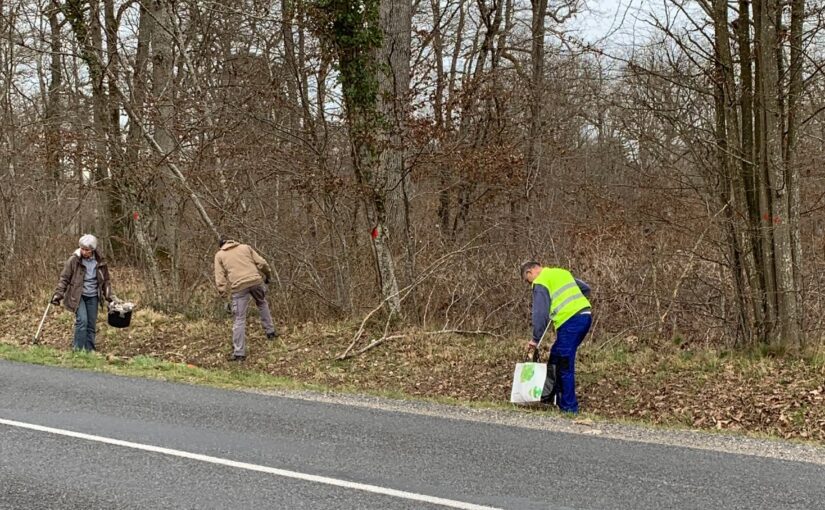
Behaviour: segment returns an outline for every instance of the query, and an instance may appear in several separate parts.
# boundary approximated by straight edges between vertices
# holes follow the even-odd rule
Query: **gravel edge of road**
[[[610,422],[587,418],[580,419],[565,417],[553,411],[524,412],[518,409],[482,409],[418,400],[402,400],[393,398],[344,393],[297,390],[283,390],[244,388],[231,388],[194,382],[169,381],[162,378],[120,374],[106,371],[91,371],[97,374],[220,389],[269,396],[419,415],[561,433],[565,433],[643,443],[663,445],[753,456],[788,461],[825,465],[825,446],[800,443],[778,439],[765,439],[748,437],[731,433],[715,433],[694,429],[680,430],[656,428],[651,426]],[[66,370],[85,370],[68,367],[54,367]],[[17,361],[3,360],[13,363],[29,363]],[[33,364],[42,367],[53,367],[48,365]]]
[[[516,410],[479,409],[422,401],[411,401],[360,395],[302,391],[241,389],[239,391],[271,396],[373,409],[387,411],[501,425],[507,426],[636,442],[672,446],[744,455],[788,461],[825,465],[825,447],[803,444],[777,439],[760,439],[724,433],[714,433],[698,430],[669,430],[630,424],[604,422],[586,418],[566,418],[553,411],[529,413]]]

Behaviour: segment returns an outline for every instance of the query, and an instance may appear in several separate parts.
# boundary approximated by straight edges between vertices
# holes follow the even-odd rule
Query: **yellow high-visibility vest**
[[[557,331],[569,318],[583,310],[591,307],[590,303],[580,290],[574,278],[570,272],[561,268],[552,268],[544,267],[539,275],[533,282],[533,286],[540,285],[548,290],[550,297],[550,317]]]

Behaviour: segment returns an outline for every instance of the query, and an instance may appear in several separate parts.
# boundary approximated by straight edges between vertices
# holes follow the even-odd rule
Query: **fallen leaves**
[[[650,350],[638,344],[631,355],[584,347],[577,362],[578,392],[581,408],[594,415],[618,419],[632,418],[652,423],[721,430],[745,430],[774,436],[825,441],[825,389],[822,366],[790,358],[763,358],[752,360],[744,356],[721,359],[712,351],[698,351],[685,355],[684,351]],[[462,335],[430,335],[414,330],[402,331],[403,336],[381,345],[361,356],[343,361],[334,359],[350,342],[357,325],[308,323],[291,328],[283,328],[279,342],[267,342],[255,316],[251,314],[248,323],[248,358],[255,370],[304,382],[358,391],[389,391],[416,396],[471,401],[508,402],[514,364],[522,358],[521,342]],[[100,348],[109,362],[118,363],[142,354],[201,368],[227,368],[231,342],[231,320],[191,321],[146,310],[136,314],[129,329],[112,332],[101,322],[99,336]],[[10,313],[0,314],[1,342],[28,344],[42,313],[30,306],[4,304]],[[70,348],[71,321],[68,312],[52,309],[42,335],[42,344],[62,349]],[[574,422],[593,435],[601,433],[589,419]]]

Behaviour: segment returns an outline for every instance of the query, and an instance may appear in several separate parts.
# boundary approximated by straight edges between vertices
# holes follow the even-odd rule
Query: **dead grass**
[[[248,358],[240,369],[227,360],[231,349],[231,323],[228,316],[221,320],[194,319],[142,309],[136,311],[131,327],[121,330],[108,327],[101,316],[98,337],[101,364],[128,365],[133,373],[148,364],[163,363],[211,374],[244,373],[244,385],[270,385],[274,381],[287,381],[297,387],[311,387],[487,405],[507,405],[514,363],[522,359],[523,338],[504,339],[489,337],[426,334],[415,330],[402,331],[406,336],[388,342],[362,356],[342,361],[335,359],[349,344],[358,324],[350,323],[322,324],[307,323],[279,328],[283,336],[273,342],[265,339],[256,314],[250,313],[248,324]],[[758,353],[738,353],[708,350],[688,352],[670,343],[648,347],[624,342],[600,350],[590,338],[580,351],[578,362],[578,389],[582,409],[592,416],[671,426],[744,432],[775,437],[825,441],[825,357],[817,350],[805,357],[768,357]],[[28,349],[42,312],[28,304],[0,301],[0,342],[10,347],[0,350],[0,357],[20,357],[20,349]],[[52,310],[45,325],[40,344],[61,351],[70,349],[73,315],[62,309]],[[184,374],[179,377],[211,383],[208,377]],[[43,363],[62,364],[61,356],[49,355]],[[223,385],[227,377],[215,377]]]

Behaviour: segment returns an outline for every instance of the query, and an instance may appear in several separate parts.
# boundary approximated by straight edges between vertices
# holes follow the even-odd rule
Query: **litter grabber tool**
[[[39,340],[39,337],[43,327],[44,323],[53,303],[49,302],[40,322],[35,335],[33,339],[33,344],[37,344]]]
[[[549,330],[552,322],[548,322],[543,332],[541,337],[534,347],[528,348],[528,356],[526,361],[538,362],[540,357],[540,350],[541,342],[543,341]],[[529,343],[532,345],[532,342]]]

